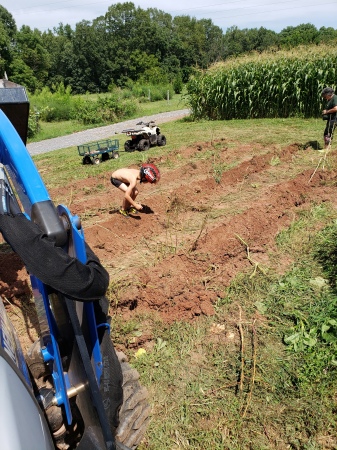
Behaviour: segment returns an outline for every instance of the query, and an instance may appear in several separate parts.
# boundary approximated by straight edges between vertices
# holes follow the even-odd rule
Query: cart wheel
[[[91,158],[87,155],[88,156],[84,156],[82,161],[84,165],[93,163],[91,162]]]
[[[108,152],[104,152],[103,154],[102,152],[102,162],[103,162],[109,159],[109,154]]]
[[[119,152],[113,152],[111,156],[112,159],[118,159],[119,157]]]
[[[97,157],[93,159],[93,164],[97,165],[100,164],[100,159]]]

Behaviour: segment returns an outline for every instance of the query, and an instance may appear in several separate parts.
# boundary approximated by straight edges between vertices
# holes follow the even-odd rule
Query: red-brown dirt
[[[111,283],[108,293],[114,311],[127,318],[153,310],[164,322],[196,320],[200,315],[213,315],[215,303],[238,273],[247,270],[274,268],[283,272],[290,262],[285,255],[279,258],[276,266],[272,255],[276,250],[275,239],[279,232],[289,226],[301,209],[310,209],[311,205],[323,202],[331,202],[336,206],[336,172],[330,168],[335,166],[336,154],[332,152],[325,156],[311,149],[304,149],[295,143],[285,148],[241,145],[237,146],[225,141],[198,143],[152,160],[161,170],[161,181],[156,185],[140,185],[138,200],[144,205],[144,211],[127,219],[118,213],[123,194],[110,184],[110,172],[49,191],[52,198],[67,205],[72,212],[81,218],[86,239],[110,273]],[[5,303],[15,315],[24,311],[30,290],[27,274],[18,257],[3,245],[0,251],[0,294],[7,299]],[[33,334],[35,318],[23,313],[27,329]]]

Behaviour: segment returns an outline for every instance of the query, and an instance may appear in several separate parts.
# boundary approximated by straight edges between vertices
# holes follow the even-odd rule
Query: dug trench
[[[107,294],[111,302],[111,312],[127,319],[149,312],[168,324],[174,321],[196,321],[201,316],[214,314],[216,302],[225,295],[226,289],[238,274],[244,271],[269,270],[284,272],[291,262],[285,255],[274,258],[277,251],[275,237],[298,217],[298,213],[322,202],[329,202],[336,207],[336,160],[336,152],[323,155],[310,148],[304,149],[297,143],[283,148],[258,145],[237,145],[230,141],[200,142],[150,160],[161,169],[161,181],[156,185],[141,184],[138,200],[144,205],[143,211],[127,219],[118,213],[123,194],[110,184],[110,172],[50,190],[50,195],[56,204],[66,204],[72,213],[80,216],[86,240],[109,272],[111,283]],[[29,346],[37,334],[35,316],[31,311],[32,303],[28,276],[18,256],[5,244],[0,245],[0,292],[14,320],[22,316],[24,346]],[[150,331],[132,343],[135,348],[152,338]],[[99,191],[94,188],[98,185],[104,187]]]

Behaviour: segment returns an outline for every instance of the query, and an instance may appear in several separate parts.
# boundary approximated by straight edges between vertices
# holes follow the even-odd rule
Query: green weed
[[[279,157],[277,156],[273,156],[270,162],[271,167],[272,166],[276,166],[279,165],[281,161]]]

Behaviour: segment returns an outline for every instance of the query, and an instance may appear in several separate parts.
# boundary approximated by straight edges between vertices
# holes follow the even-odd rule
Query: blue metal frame
[[[98,337],[96,320],[94,310],[94,306],[92,302],[84,302],[84,309],[85,313],[92,345],[92,354],[94,362],[94,368],[98,385],[103,371],[102,357]],[[78,216],[73,216],[65,205],[59,205],[58,208],[59,215],[65,215],[70,224],[70,228],[72,236],[72,246],[74,254],[83,264],[87,260],[85,248],[85,243],[84,232],[81,226]]]
[[[17,133],[14,127],[5,114],[0,109],[0,161],[5,167],[14,185],[25,212],[30,216],[31,206],[35,203],[41,202],[50,199],[48,192],[37,169],[20,137]]]
[[[51,200],[41,177],[23,142],[12,124],[4,113],[0,109],[0,161],[4,166],[14,186],[23,208],[23,212],[30,218],[33,204]],[[72,416],[67,392],[68,382],[67,374],[63,373],[62,364],[57,339],[58,332],[54,317],[50,307],[47,287],[37,277],[31,276],[34,296],[42,296],[50,334],[47,347],[42,350],[43,360],[53,362],[53,376],[56,400],[59,405],[64,405],[68,423],[72,423]],[[90,334],[96,378],[99,383],[102,372],[102,356],[100,351],[95,314],[92,302],[86,302],[84,306]],[[57,208],[59,213],[67,216],[73,242],[74,254],[80,261],[85,263],[86,257],[84,234],[77,216],[73,216],[65,206],[61,205]]]

